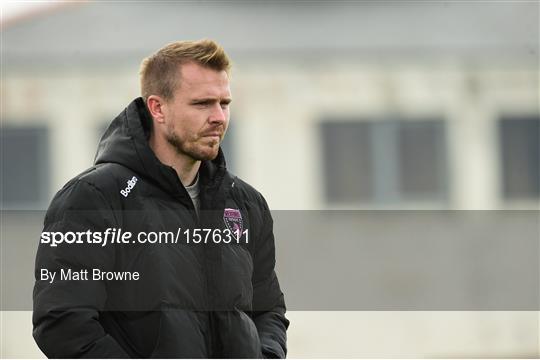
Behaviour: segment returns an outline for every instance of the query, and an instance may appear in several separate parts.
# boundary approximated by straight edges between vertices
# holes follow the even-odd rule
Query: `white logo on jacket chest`
[[[132,189],[134,188],[138,180],[134,175],[130,180],[127,181],[127,186],[125,189],[121,190],[120,191],[120,192],[126,199]]]

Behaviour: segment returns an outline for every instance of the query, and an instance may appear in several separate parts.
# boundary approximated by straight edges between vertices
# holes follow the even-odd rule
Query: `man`
[[[219,146],[229,123],[229,105],[232,99],[229,84],[230,61],[221,47],[212,40],[175,42],[166,46],[143,62],[141,70],[142,97],[136,99],[112,121],[100,142],[94,166],[68,182],[55,196],[48,210],[36,259],[36,281],[34,291],[33,336],[41,349],[48,357],[106,357],[273,358],[286,357],[286,320],[284,299],[274,270],[275,260],[272,218],[264,198],[253,188],[227,171],[223,154]],[[176,240],[156,241],[158,233],[175,234]]]

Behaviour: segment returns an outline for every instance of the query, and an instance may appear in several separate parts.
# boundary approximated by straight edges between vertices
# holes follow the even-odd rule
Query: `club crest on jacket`
[[[225,208],[223,217],[225,224],[230,231],[238,238],[241,236],[243,229],[243,222],[241,212],[237,209]]]

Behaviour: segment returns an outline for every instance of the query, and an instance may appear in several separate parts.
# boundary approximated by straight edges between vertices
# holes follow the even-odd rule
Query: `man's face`
[[[179,86],[176,90],[172,99],[164,104],[163,109],[165,124],[165,139],[179,154],[186,155],[195,160],[212,160],[217,156],[220,143],[227,129],[230,115],[229,110],[229,104],[231,100],[231,95],[228,76],[225,71],[216,71],[194,63],[188,63],[180,66],[181,77]]]

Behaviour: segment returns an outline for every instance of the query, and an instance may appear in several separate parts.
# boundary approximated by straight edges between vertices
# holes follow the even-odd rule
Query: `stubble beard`
[[[212,160],[216,158],[218,153],[218,146],[214,148],[206,145],[200,145],[205,147],[207,150],[202,149],[197,147],[197,145],[190,146],[187,142],[183,140],[175,133],[173,129],[169,129],[166,138],[167,142],[172,146],[179,155],[186,155],[197,161],[201,161]]]

